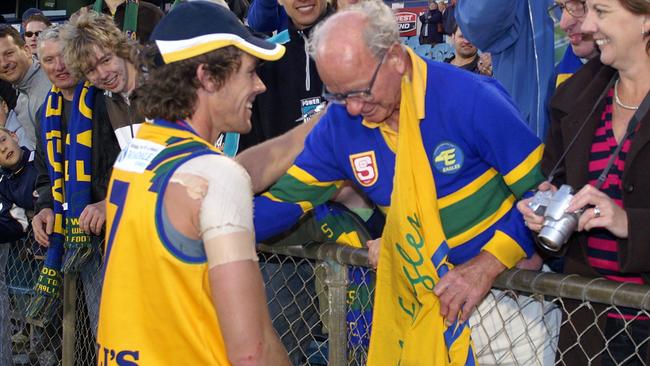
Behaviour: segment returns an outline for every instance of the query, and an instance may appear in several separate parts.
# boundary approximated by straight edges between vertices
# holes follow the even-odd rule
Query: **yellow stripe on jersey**
[[[438,199],[438,203],[440,208],[446,208],[467,198],[478,191],[487,183],[493,178],[497,175],[497,171],[491,167],[484,173],[468,184],[462,188],[446,196],[442,197]]]
[[[543,153],[544,149],[544,145],[540,144],[537,148],[530,153],[524,160],[508,173],[504,176],[504,180],[509,187],[515,184],[521,179],[528,175],[533,168],[538,165],[542,158]]]

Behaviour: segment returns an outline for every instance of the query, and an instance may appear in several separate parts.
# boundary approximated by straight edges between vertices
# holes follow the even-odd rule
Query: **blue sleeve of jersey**
[[[541,141],[530,129],[521,118],[519,111],[512,100],[498,82],[490,79],[487,83],[483,83],[484,87],[477,90],[472,117],[472,133],[476,137],[475,146],[483,160],[497,170],[518,200],[525,192],[536,187],[543,179],[540,166],[541,158],[543,154],[543,145]]]
[[[265,193],[255,198],[254,205],[254,222],[257,242],[263,241],[289,229],[307,212],[331,198],[345,178],[343,174],[337,167],[330,130],[331,126],[330,122],[331,114],[327,112],[308,136],[303,150],[287,173]]]
[[[464,0],[457,3],[455,11],[455,18],[458,25],[461,29],[465,38],[469,40],[482,51],[498,53],[509,47],[517,41],[519,34],[517,25],[517,21],[521,21],[522,14],[517,14],[518,9],[523,9],[517,4],[528,0]]]

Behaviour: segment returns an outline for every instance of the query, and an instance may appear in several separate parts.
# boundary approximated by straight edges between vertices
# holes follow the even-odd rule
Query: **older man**
[[[587,7],[585,2],[581,0],[557,0],[549,10],[552,19],[565,33],[569,41],[569,44],[562,59],[555,68],[555,86],[557,86],[570,77],[587,61],[599,53],[592,35],[582,32],[581,27],[587,12]]]
[[[87,87],[69,72],[63,57],[64,44],[60,37],[61,27],[55,26],[44,30],[39,37],[38,50],[43,69],[53,86],[39,113],[36,164],[38,171],[36,186],[38,197],[35,204],[35,215],[32,222],[35,238],[41,245],[50,247],[45,265],[58,273],[62,268],[63,242],[70,248],[64,269],[80,270],[92,331],[96,332],[101,281],[99,246],[102,240],[105,217],[105,198],[111,167],[120,150],[116,137],[111,128],[101,92]],[[65,144],[66,138],[70,141],[65,148],[69,154],[63,155],[60,149],[54,148],[58,143]],[[78,141],[90,132],[90,146],[86,147]],[[70,174],[60,175],[56,163],[68,167]],[[90,121],[80,113],[81,108],[93,111]],[[72,255],[77,247],[74,243],[85,243],[83,250],[76,251],[84,256]],[[86,176],[88,186],[82,187],[83,183],[75,184],[79,176]],[[62,201],[61,186],[66,187],[63,194],[76,199]],[[84,170],[77,175],[71,167],[81,165]],[[87,122],[88,129],[80,131],[78,127]],[[62,225],[67,225],[66,236],[62,235]],[[64,202],[70,202],[68,211],[63,209]],[[32,309],[32,316],[37,316],[39,309]],[[48,295],[38,292],[39,286],[36,293],[43,296]],[[90,97],[82,101],[84,94]],[[60,141],[56,141],[55,136],[60,136]],[[80,148],[86,152],[79,154]]]
[[[36,114],[51,86],[50,81],[40,68],[40,64],[32,59],[31,51],[16,29],[6,23],[0,26],[0,79],[10,82],[19,93],[15,109],[17,117],[24,130],[24,138],[20,144],[34,150],[36,138],[35,134]]]
[[[257,263],[252,218],[252,195],[250,179],[242,167],[220,153],[213,145],[221,132],[247,132],[250,128],[252,101],[266,89],[256,74],[257,59],[276,60],[284,53],[284,47],[268,43],[251,35],[231,12],[216,4],[200,1],[181,4],[159,23],[152,35],[160,52],[164,64],[153,70],[137,91],[134,100],[154,122],[143,124],[137,135],[120,155],[114,167],[108,195],[105,276],[100,313],[98,363],[105,364],[114,359],[149,365],[289,365],[288,357],[273,329],[266,304],[262,279]]]
[[[259,240],[286,229],[306,211],[329,198],[344,179],[353,181],[377,204],[388,212],[386,232],[393,233],[388,241],[383,241],[378,276],[378,290],[387,279],[403,284],[409,281],[402,270],[390,271],[389,261],[399,252],[410,258],[431,258],[435,252],[434,261],[412,259],[413,263],[425,266],[407,274],[428,269],[430,281],[414,281],[412,290],[405,290],[413,299],[419,293],[432,294],[427,303],[438,306],[419,311],[409,303],[400,301],[401,307],[377,307],[375,314],[394,314],[393,324],[413,324],[417,315],[440,313],[448,324],[455,324],[461,310],[460,322],[467,320],[473,307],[481,301],[497,275],[533,253],[533,244],[520,215],[513,206],[514,200],[543,180],[539,168],[543,145],[523,123],[515,106],[498,83],[463,72],[449,65],[427,62],[399,44],[398,29],[390,9],[381,3],[370,1],[333,15],[313,32],[312,51],[320,75],[326,87],[325,97],[333,103],[308,137],[303,151],[285,176],[264,195],[256,199],[255,210],[256,231]],[[414,349],[408,345],[409,353],[393,349],[410,334],[386,325],[375,315],[372,338],[386,341],[383,353],[371,350],[370,361],[396,364],[402,354],[404,363],[416,362]],[[422,222],[435,224],[437,216],[442,224],[424,226],[429,230],[443,230],[437,237],[448,244],[438,246],[439,240],[426,238],[426,255],[401,243],[396,250],[394,233],[407,226],[421,227]],[[410,214],[422,212],[406,222],[406,217],[390,217],[401,207],[416,206],[425,203],[427,209],[415,208]],[[505,143],[501,131],[515,133],[519,139]],[[442,338],[443,330],[426,332],[430,340]],[[417,234],[405,233],[407,241],[417,245]],[[417,159],[410,170],[400,160]],[[415,194],[403,193],[412,185],[419,186]],[[382,291],[377,293],[376,301],[390,295]],[[419,144],[423,149],[414,152],[409,149]],[[404,129],[417,131],[403,136]],[[431,182],[423,189],[419,182]]]

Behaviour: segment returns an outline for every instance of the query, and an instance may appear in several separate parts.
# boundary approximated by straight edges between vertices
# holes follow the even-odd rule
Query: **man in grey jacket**
[[[48,91],[51,87],[51,83],[40,67],[39,63],[32,58],[31,52],[18,32],[14,27],[7,25],[0,25],[0,79],[10,82],[19,93],[15,109],[17,117],[24,130],[25,137],[21,144],[31,150],[35,149],[35,116],[38,109],[42,104]]]

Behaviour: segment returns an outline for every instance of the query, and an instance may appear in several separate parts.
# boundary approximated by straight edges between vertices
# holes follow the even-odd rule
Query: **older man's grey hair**
[[[60,41],[60,35],[61,25],[52,25],[41,32],[38,37],[37,42],[37,51],[39,59],[41,59],[41,52],[42,44],[46,41]]]
[[[338,13],[356,12],[362,14],[364,21],[361,25],[363,26],[362,37],[365,44],[375,58],[381,59],[392,45],[399,42],[399,28],[393,12],[382,0],[370,0],[359,2]],[[327,22],[327,20],[318,24],[312,32],[309,43],[309,49],[312,57],[316,59],[316,52],[323,38],[323,27]]]

